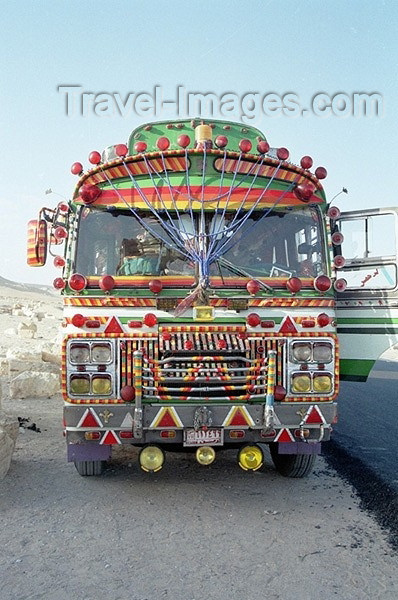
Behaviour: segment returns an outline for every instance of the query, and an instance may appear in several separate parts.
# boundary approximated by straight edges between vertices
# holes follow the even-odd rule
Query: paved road
[[[398,362],[388,361],[378,361],[366,383],[342,382],[339,400],[339,421],[334,430],[334,441],[352,456],[359,459],[377,475],[391,486],[398,492]]]

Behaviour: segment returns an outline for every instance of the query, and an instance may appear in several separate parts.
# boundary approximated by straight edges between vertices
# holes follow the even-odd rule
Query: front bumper
[[[271,415],[266,404],[246,405],[211,405],[207,406],[171,404],[167,405],[143,405],[137,411],[134,404],[112,405],[76,405],[64,404],[64,423],[68,445],[85,443],[105,445],[122,444],[133,444],[140,445],[150,443],[182,445],[184,429],[219,428],[224,429],[224,446],[236,445],[237,442],[283,442],[287,443],[328,441],[337,413],[337,404],[332,402],[315,405],[311,403],[275,403]],[[99,432],[97,440],[87,441],[86,435],[90,432]],[[230,435],[237,430],[243,435],[238,439]],[[173,432],[173,437],[165,437],[166,431]]]

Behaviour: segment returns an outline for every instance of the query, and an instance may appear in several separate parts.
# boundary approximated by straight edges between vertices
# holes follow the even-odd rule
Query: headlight
[[[333,359],[333,349],[332,344],[325,342],[315,342],[313,349],[313,358],[314,362],[326,364],[326,363],[330,363]]]
[[[332,378],[331,374],[325,373],[315,373],[313,380],[313,386],[314,392],[329,393],[331,392],[333,387]]]
[[[75,344],[71,344],[70,349],[70,361],[75,364],[84,363],[88,363],[90,359],[89,344]]]
[[[293,374],[292,379],[291,388],[294,393],[306,393],[311,392],[311,380],[309,374]]]
[[[102,376],[100,377],[93,377],[92,382],[92,393],[98,395],[107,395],[111,394],[112,386],[111,377]]]
[[[82,376],[71,376],[70,381],[70,392],[75,395],[85,395],[90,393],[90,381],[88,376]]]
[[[110,344],[103,343],[101,344],[93,344],[92,347],[91,354],[92,362],[99,363],[109,363],[111,360],[111,348]]]
[[[294,361],[299,362],[309,362],[311,359],[311,344],[307,342],[296,342],[292,344],[292,354]]]

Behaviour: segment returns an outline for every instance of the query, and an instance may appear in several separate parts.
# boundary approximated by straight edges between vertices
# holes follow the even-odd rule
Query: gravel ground
[[[19,436],[10,472],[0,485],[1,526],[0,531],[0,568],[1,596],[2,600],[51,599],[157,600],[164,598],[179,600],[196,600],[207,597],[232,600],[253,600],[262,597],[287,600],[298,598],[390,599],[397,598],[396,557],[383,532],[372,518],[359,508],[359,500],[348,485],[321,458],[313,475],[305,480],[286,479],[275,473],[269,459],[262,472],[246,473],[238,468],[234,450],[221,453],[210,468],[199,467],[192,456],[170,454],[163,471],[149,476],[138,469],[135,449],[125,449],[113,458],[102,477],[83,479],[65,459],[65,449],[60,427],[62,407],[61,398],[4,402],[7,412],[30,418],[41,429],[41,433],[27,430]]]

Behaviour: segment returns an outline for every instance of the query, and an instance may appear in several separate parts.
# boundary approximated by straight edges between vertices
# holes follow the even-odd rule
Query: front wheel
[[[269,446],[272,460],[277,471],[282,475],[286,477],[297,478],[302,478],[307,476],[311,473],[316,460],[316,454],[301,454],[294,455],[282,454],[278,454],[278,443],[270,443]]]
[[[75,468],[81,476],[98,476],[102,474],[104,461],[97,460],[95,461],[74,461]]]

